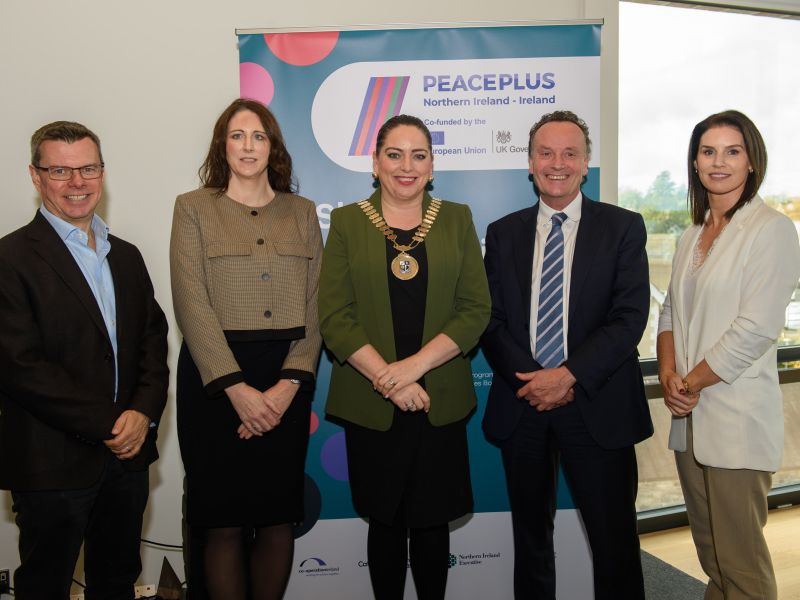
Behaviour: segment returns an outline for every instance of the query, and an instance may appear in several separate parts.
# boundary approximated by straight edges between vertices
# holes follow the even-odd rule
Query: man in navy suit
[[[593,557],[595,598],[621,600],[644,598],[636,519],[637,467],[633,445],[653,434],[636,347],[646,326],[649,306],[648,264],[645,250],[646,234],[642,216],[609,204],[591,201],[579,190],[588,170],[591,146],[587,124],[569,110],[544,115],[531,129],[529,143],[529,169],[540,201],[533,206],[508,215],[487,227],[485,263],[492,296],[492,317],[483,338],[483,349],[495,372],[483,423],[486,436],[501,447],[512,513],[515,550],[514,586],[516,599],[555,599],[556,587],[553,535],[558,467],[562,466],[585,527]]]
[[[32,135],[30,175],[43,203],[30,223],[0,240],[0,489],[10,489],[19,530],[20,567],[15,571],[16,597],[25,600],[68,600],[72,575],[83,542],[87,600],[131,600],[141,568],[139,549],[143,515],[149,492],[148,465],[156,459],[155,428],[166,402],[168,382],[166,320],[158,304],[141,254],[133,245],[113,236],[95,211],[102,194],[104,166],[98,137],[81,124],[59,121],[40,128]]]

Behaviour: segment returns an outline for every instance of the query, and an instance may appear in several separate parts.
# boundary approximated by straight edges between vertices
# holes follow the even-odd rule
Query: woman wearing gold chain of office
[[[490,301],[479,243],[468,206],[432,198],[425,190],[433,179],[433,160],[430,131],[418,118],[401,114],[386,121],[377,134],[372,173],[379,186],[368,199],[333,210],[320,281],[319,314],[324,341],[335,357],[326,410],[329,416],[345,426],[350,485],[355,509],[369,519],[368,558],[373,591],[378,600],[402,599],[409,557],[418,598],[444,599],[449,557],[448,523],[473,509],[465,426],[476,403],[468,355],[489,321]]]

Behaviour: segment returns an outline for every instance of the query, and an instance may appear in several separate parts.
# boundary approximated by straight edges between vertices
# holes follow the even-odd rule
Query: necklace
[[[692,259],[690,266],[690,273],[693,274],[697,273],[711,255],[718,242],[730,222],[726,221],[715,238],[712,241],[707,252],[703,255],[700,248],[702,235],[704,230],[708,230],[707,225],[704,223],[693,248]]]
[[[430,230],[438,215],[441,203],[440,199],[432,198],[430,205],[426,211],[421,223],[413,234],[411,244],[403,245],[397,243],[397,235],[367,199],[357,203],[364,213],[381,233],[391,242],[394,249],[400,253],[391,261],[391,270],[395,277],[402,280],[409,280],[415,277],[419,271],[419,265],[416,259],[407,252],[424,242],[425,237]]]

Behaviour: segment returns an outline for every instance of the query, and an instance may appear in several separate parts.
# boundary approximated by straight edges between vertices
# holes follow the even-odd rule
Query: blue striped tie
[[[536,336],[536,360],[544,368],[552,368],[560,366],[564,359],[563,336],[563,283],[564,261],[564,238],[561,226],[568,216],[564,213],[555,213],[552,218],[552,227],[545,244],[539,296]]]

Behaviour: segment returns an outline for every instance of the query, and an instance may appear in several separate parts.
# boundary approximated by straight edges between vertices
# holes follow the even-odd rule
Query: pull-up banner
[[[545,113],[568,108],[588,122],[594,150],[584,191],[593,198],[599,197],[600,97],[600,24],[571,22],[566,24],[447,25],[307,31],[239,30],[241,96],[256,99],[270,107],[281,125],[300,186],[300,193],[313,200],[325,236],[333,208],[366,198],[373,191],[371,172],[376,133],[385,120],[400,113],[421,117],[433,136],[434,196],[470,205],[481,242],[489,222],[536,201],[528,173],[528,135],[531,126]],[[295,564],[286,598],[371,598],[366,555],[366,524],[354,512],[350,498],[343,431],[323,418],[331,364],[323,353],[313,411],[306,474],[306,521],[298,530]],[[493,374],[479,351],[473,359],[473,379],[479,406],[468,427],[475,513],[453,525],[447,599],[512,598],[513,547],[508,502],[499,451],[486,442],[479,428]],[[576,512],[565,486],[559,489],[556,540],[559,598],[591,598],[591,561]],[[406,598],[416,598],[411,581],[407,582]]]

